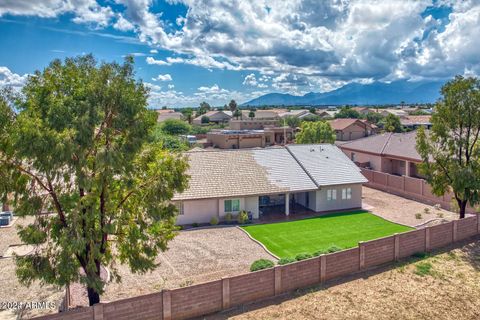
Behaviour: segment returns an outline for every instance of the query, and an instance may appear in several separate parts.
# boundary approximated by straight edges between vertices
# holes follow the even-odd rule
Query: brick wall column
[[[281,274],[282,268],[281,266],[277,266],[275,267],[274,268],[274,293],[275,295],[279,295],[281,292],[282,288],[281,279]]]
[[[362,270],[365,268],[365,246],[363,241],[361,242],[359,242],[359,269]]]
[[[396,232],[394,235],[394,260],[397,261],[399,260],[400,241],[399,235]]]
[[[457,232],[458,228],[458,220],[453,220],[452,225],[452,242],[456,242],[458,238]]]
[[[171,306],[171,292],[168,290],[163,290],[162,296],[163,304],[163,320],[170,320],[172,319]]]
[[[326,255],[321,254],[319,258],[320,266],[320,282],[323,283],[326,281]]]
[[[103,305],[102,303],[98,303],[93,306],[93,311],[94,315],[93,319],[96,320],[103,320]]]
[[[229,308],[230,306],[230,283],[229,278],[222,278],[222,307],[224,310]]]
[[[426,227],[425,230],[425,251],[430,251],[430,227]]]

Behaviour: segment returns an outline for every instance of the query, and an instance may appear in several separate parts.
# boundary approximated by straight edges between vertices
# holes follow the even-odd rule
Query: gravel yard
[[[363,187],[363,204],[365,209],[369,210],[373,213],[393,222],[402,224],[414,227],[425,223],[431,220],[435,220],[429,223],[430,224],[440,223],[442,221],[448,221],[458,219],[458,214],[443,209],[437,210],[432,206],[398,196],[378,190],[366,187]],[[428,213],[424,210],[428,207]],[[416,218],[416,214],[420,214],[420,216]]]

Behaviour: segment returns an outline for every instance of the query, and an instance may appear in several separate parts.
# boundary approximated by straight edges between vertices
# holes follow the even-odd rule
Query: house
[[[315,113],[323,119],[333,119],[335,116],[339,111],[340,110],[319,110]]]
[[[372,108],[366,107],[354,107],[351,109],[356,111],[361,115],[366,115],[370,113],[374,112],[376,111]]]
[[[296,117],[301,119],[312,114],[309,110],[303,109],[298,109],[296,110],[292,110],[285,112],[279,113],[279,117],[283,119],[283,118],[292,117]]]
[[[293,215],[299,210],[311,212],[324,212],[353,209],[362,207],[362,184],[367,181],[358,168],[336,145],[324,144],[315,144],[313,145],[293,145],[260,149],[219,150],[191,152],[185,153],[189,163],[188,173],[190,177],[189,187],[183,192],[174,195],[173,200],[179,210],[177,224],[207,223],[214,217],[222,221],[229,212],[234,215],[245,209],[255,220],[272,214]]]
[[[174,119],[181,120],[183,116],[182,113],[178,112],[174,111],[176,110],[166,109],[165,109],[156,110],[156,111],[158,115],[157,120],[159,123],[164,121],[168,119]]]
[[[293,134],[293,129],[289,127],[266,127],[261,130],[213,130],[207,133],[206,137],[207,139],[207,145],[222,149],[238,149],[270,146],[276,144],[283,144],[285,141],[285,134],[287,138],[287,142],[292,140]]]
[[[216,124],[224,123],[228,123],[228,122],[232,117],[232,113],[231,111],[221,110],[213,110],[199,116],[193,119],[192,123],[197,125],[201,125],[202,123],[202,118],[204,117],[208,117],[209,121],[209,123],[218,123]]]
[[[341,118],[328,121],[332,128],[336,134],[336,140],[343,141],[353,140],[369,136],[375,133],[375,130],[371,124],[366,121],[363,121],[359,119]]]
[[[267,109],[265,110],[258,110],[254,111],[255,116],[252,118],[254,119],[261,120],[277,120],[281,117],[278,115],[286,112],[289,110],[283,109]],[[251,111],[249,110],[241,110],[241,119],[243,120],[247,120],[252,119],[249,115]]]
[[[418,172],[417,165],[421,163],[422,159],[416,150],[416,131],[405,133],[385,133],[351,141],[345,142],[338,142],[337,144],[346,155],[359,166],[386,173],[403,176],[421,177]]]
[[[400,119],[402,126],[406,129],[414,130],[421,126],[425,127],[426,129],[430,129],[432,125],[431,120],[431,116],[429,115],[409,115],[401,118]]]
[[[386,117],[387,116],[390,114],[400,117],[407,116],[408,114],[405,110],[393,109],[383,109],[379,110],[379,112],[381,115]]]

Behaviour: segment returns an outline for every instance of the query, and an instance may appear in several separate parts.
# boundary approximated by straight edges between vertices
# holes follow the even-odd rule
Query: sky
[[[127,54],[135,57],[136,76],[150,87],[149,106],[154,107],[168,106],[173,107],[198,106],[202,100],[216,106],[221,106],[233,99],[240,103],[270,92],[288,93],[298,95],[310,92],[327,92],[349,83],[391,82],[396,80],[427,81],[448,79],[457,74],[477,76],[480,71],[480,0],[455,1],[451,0],[425,1],[391,0],[385,1],[363,0],[250,0],[165,0],[0,0],[0,86],[22,87],[29,74],[46,67],[52,60],[92,53],[99,61],[122,61]]]

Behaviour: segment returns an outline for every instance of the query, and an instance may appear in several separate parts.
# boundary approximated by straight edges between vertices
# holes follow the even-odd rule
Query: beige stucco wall
[[[248,211],[252,212],[253,217],[254,219],[258,219],[259,217],[259,197],[257,196],[255,197],[246,197],[245,200],[245,209],[248,213]]]
[[[208,223],[213,216],[218,217],[218,199],[205,199],[203,200],[199,200],[183,201],[183,207],[184,215],[177,215],[177,224],[180,225],[196,223]]]
[[[351,159],[352,159],[352,153],[356,154],[355,155],[355,161],[360,163],[369,162],[370,164],[371,169],[379,171],[381,171],[382,165],[382,159],[380,156],[368,154],[360,152],[355,151],[343,150],[344,153]]]
[[[315,207],[314,211],[319,212],[325,211],[342,210],[357,208],[360,208],[362,205],[362,184],[349,184],[345,185],[340,185],[328,187],[323,187],[319,190],[316,191],[315,203]],[[342,188],[352,188],[352,194],[351,199],[342,199]],[[337,190],[337,196],[336,200],[327,201],[327,190],[332,189]]]
[[[356,123],[351,125],[343,130],[340,130],[336,132],[337,140],[344,141],[353,140],[361,138],[367,136],[371,134],[371,131]]]

